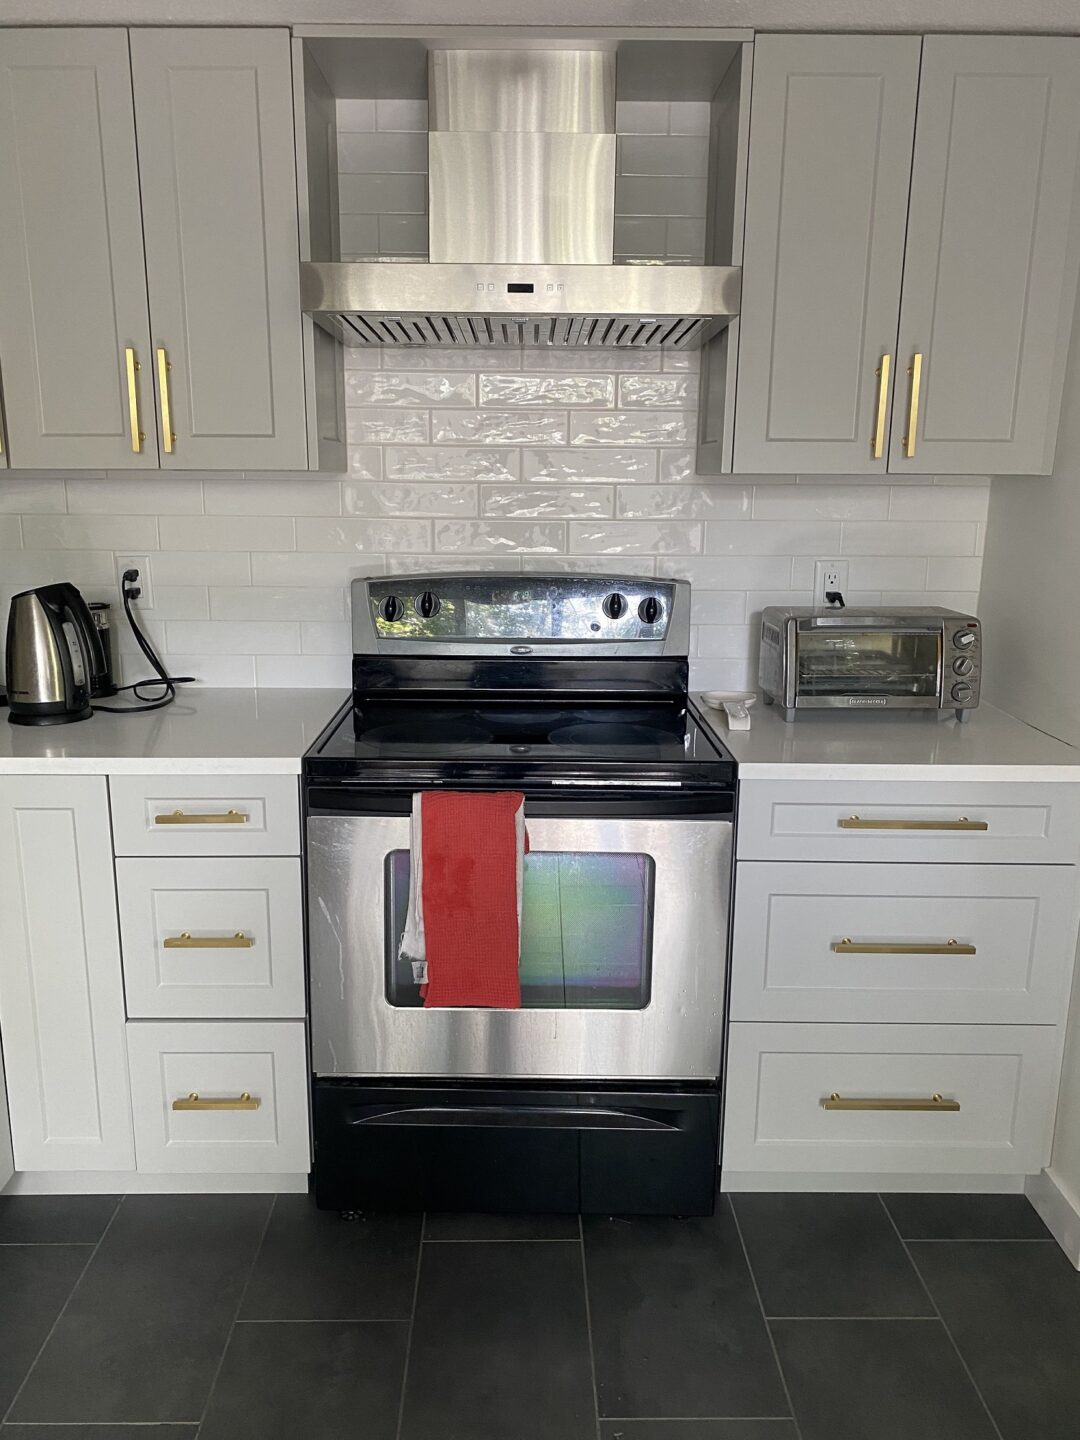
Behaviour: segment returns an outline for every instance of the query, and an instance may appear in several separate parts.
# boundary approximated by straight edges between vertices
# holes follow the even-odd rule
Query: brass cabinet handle
[[[236,824],[247,823],[251,817],[247,814],[230,809],[227,813],[191,813],[178,810],[170,813],[155,815],[154,820],[155,825],[218,824]]]
[[[916,352],[913,357],[911,367],[907,370],[911,381],[908,422],[908,430],[902,441],[904,455],[908,458],[914,458],[916,451],[916,436],[920,395],[922,362],[923,358],[922,353]]]
[[[976,946],[951,939],[944,943],[915,944],[911,943],[892,943],[856,942],[848,938],[831,942],[831,950],[837,954],[895,955],[961,955],[972,956],[977,953]]]
[[[940,1093],[934,1093],[930,1098],[911,1098],[881,1099],[854,1097],[845,1098],[834,1092],[828,1097],[821,1100],[822,1109],[833,1111],[882,1111],[957,1112],[961,1109],[959,1100],[944,1099]]]
[[[156,353],[161,412],[164,451],[169,454],[173,452],[177,438],[171,427],[171,413],[168,378],[171,368],[165,348],[159,347]]]
[[[879,381],[877,411],[874,437],[872,445],[872,458],[881,458],[884,452],[885,428],[887,408],[887,401],[891,359],[890,354],[884,353],[876,373]]]
[[[251,1096],[248,1092],[243,1092],[239,1097],[201,1098],[197,1092],[191,1092],[187,1097],[173,1100],[171,1109],[175,1111],[227,1111],[231,1110],[254,1111],[260,1107],[260,1100]]]
[[[246,936],[243,932],[235,932],[232,936],[204,937],[195,937],[189,932],[181,932],[179,936],[168,936],[163,941],[163,948],[174,949],[251,948],[256,944],[254,938]]]
[[[140,429],[138,409],[138,396],[136,374],[141,368],[134,349],[127,346],[125,353],[128,401],[128,412],[131,446],[133,453],[141,453],[142,443],[145,439],[145,433]]]
[[[987,831],[989,827],[988,822],[971,820],[966,817],[961,817],[956,820],[861,819],[857,814],[846,818],[840,818],[837,823],[839,828],[850,829],[920,830],[941,831]]]

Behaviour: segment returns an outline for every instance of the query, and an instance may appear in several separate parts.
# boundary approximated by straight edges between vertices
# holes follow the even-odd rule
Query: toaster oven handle
[[[642,1131],[678,1131],[679,1124],[650,1115],[609,1108],[546,1106],[481,1105],[473,1106],[420,1106],[398,1108],[378,1108],[355,1114],[347,1123],[356,1126],[420,1127],[429,1128],[459,1127]]]
[[[863,819],[857,815],[837,819],[838,828],[858,830],[902,830],[986,832],[989,828],[988,822],[969,819],[963,816],[955,820],[877,819]]]

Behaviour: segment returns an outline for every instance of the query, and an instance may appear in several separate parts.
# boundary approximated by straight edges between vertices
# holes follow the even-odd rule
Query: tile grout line
[[[579,1211],[578,1218],[579,1239],[587,1336],[594,1407],[595,1432],[597,1440],[601,1440],[601,1422],[599,1411],[598,1391],[588,1280],[587,1265],[584,1240],[583,1217]]]
[[[275,1192],[271,1197],[271,1203],[268,1209],[251,1264],[240,1293],[229,1329],[212,1379],[207,1391],[206,1398],[196,1432],[195,1440],[199,1439],[224,1362],[234,1334],[239,1315],[248,1291],[252,1277],[260,1256],[276,1205],[278,1196]]]
[[[978,1398],[983,1407],[994,1433],[999,1440],[1003,1440],[1002,1434],[995,1417],[987,1401],[975,1379],[948,1325],[944,1320],[936,1301],[911,1252],[908,1243],[903,1236],[882,1194],[877,1197],[911,1266],[924,1290],[937,1318],[940,1322],[958,1359]]]
[[[27,1369],[11,1401],[0,1420],[0,1425],[6,1424],[37,1363],[56,1330],[72,1299],[91,1265],[123,1204],[124,1196],[120,1196],[109,1219],[67,1296],[46,1336]]]
[[[414,1282],[414,1288],[402,1375],[397,1424],[395,1434],[396,1440],[400,1440],[404,1419],[408,1377],[414,1333],[423,1255],[425,1243],[426,1211],[422,1214],[420,1234],[418,1238],[416,1270]]]
[[[732,1216],[763,1321],[786,1400],[789,1406],[790,1414],[795,1430],[796,1440],[802,1440],[802,1429],[792,1401],[791,1394],[768,1318],[766,1314],[756,1276],[734,1204],[730,1197],[720,1194],[720,1201],[727,1205]]]

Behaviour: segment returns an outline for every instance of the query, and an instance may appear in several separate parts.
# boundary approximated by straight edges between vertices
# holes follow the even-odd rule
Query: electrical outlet
[[[143,613],[153,609],[153,594],[151,589],[149,559],[146,555],[119,554],[115,555],[117,589],[122,595],[124,571],[135,568],[139,573],[137,584],[141,591],[140,597],[135,603]]]
[[[844,594],[848,587],[849,562],[845,560],[818,560],[815,565],[814,605],[820,608],[830,607],[825,595],[837,592]]]

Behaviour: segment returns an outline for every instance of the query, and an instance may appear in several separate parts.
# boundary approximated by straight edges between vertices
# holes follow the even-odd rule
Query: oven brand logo
[[[889,702],[887,698],[883,697],[862,697],[852,696],[847,699],[848,706],[887,706]]]

